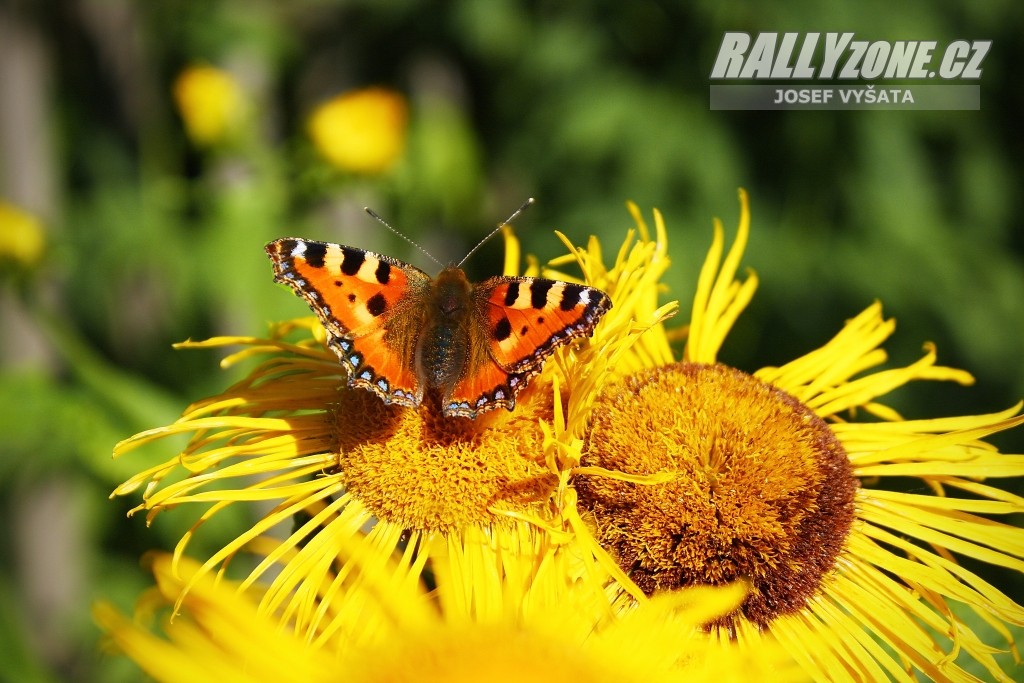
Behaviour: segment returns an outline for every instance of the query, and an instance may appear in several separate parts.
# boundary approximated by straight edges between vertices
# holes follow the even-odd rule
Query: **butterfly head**
[[[440,272],[435,279],[433,288],[436,310],[447,316],[455,316],[460,312],[468,309],[471,301],[472,285],[462,270],[455,266],[448,266]]]

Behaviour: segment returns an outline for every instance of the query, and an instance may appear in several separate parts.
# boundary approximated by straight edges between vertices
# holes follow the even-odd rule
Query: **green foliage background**
[[[170,549],[193,518],[188,511],[162,516],[147,530],[141,517],[125,518],[138,498],[106,500],[111,488],[151,459],[168,456],[167,447],[114,463],[111,445],[134,432],[172,421],[188,403],[230,383],[213,353],[171,351],[172,342],[218,334],[259,334],[267,322],[306,313],[303,303],[274,284],[261,245],[286,234],[346,242],[428,265],[359,211],[366,203],[442,258],[458,257],[529,195],[539,201],[516,225],[527,250],[545,259],[562,250],[550,230],[559,228],[578,243],[596,233],[612,255],[630,222],[624,201],[662,210],[670,228],[669,296],[687,303],[717,215],[733,235],[738,214],[737,186],[751,193],[754,233],[744,262],[761,275],[761,289],[724,349],[723,360],[742,369],[782,363],[821,344],[876,297],[900,324],[888,346],[895,364],[916,359],[925,340],[938,343],[941,363],[967,368],[978,378],[975,387],[924,385],[902,389],[892,400],[909,417],[992,412],[1024,397],[1024,298],[1023,145],[1019,131],[1024,92],[1013,75],[1024,61],[1022,5],[1011,1],[906,6],[877,0],[842,7],[808,2],[769,5],[659,2],[474,2],[260,1],[1,0],[0,22],[42,50],[50,190],[35,210],[46,219],[50,246],[42,266],[30,273],[3,265],[1,324],[24,321],[3,336],[0,394],[0,502],[5,520],[0,577],[0,680],[136,680],[138,673],[122,659],[99,656],[87,606],[100,596],[129,608],[149,581],[138,560],[148,548]],[[708,73],[724,31],[853,31],[865,39],[993,40],[983,71],[981,111],[713,112],[708,109]],[[388,85],[411,98],[410,146],[399,171],[384,180],[344,176],[319,161],[305,133],[305,118],[316,104],[347,88]],[[232,144],[205,153],[190,145],[171,103],[170,84],[183,67],[198,60],[231,69],[257,101],[253,130]],[[468,267],[477,276],[492,274],[500,263],[500,244],[492,243]],[[26,160],[0,153],[0,195],[7,193]],[[981,567],[1000,587],[1021,599],[1020,575]],[[1019,431],[991,439],[1007,452],[1024,453],[1024,435]]]

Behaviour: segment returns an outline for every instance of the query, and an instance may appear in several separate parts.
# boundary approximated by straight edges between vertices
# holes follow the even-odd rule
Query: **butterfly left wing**
[[[590,335],[598,321],[611,307],[611,300],[604,292],[587,286],[539,278],[521,277],[496,277],[474,286],[474,319],[471,327],[471,361],[465,375],[444,398],[445,413],[473,417],[479,413],[498,407],[514,408],[516,395],[525,388],[530,378],[539,373],[545,359],[558,348],[576,338]]]
[[[266,245],[266,250],[273,263],[276,280],[288,285],[308,303],[326,329],[330,348],[335,352],[349,376],[349,385],[373,391],[386,403],[415,406],[421,402],[423,391],[412,364],[415,342],[414,332],[421,326],[417,318],[422,315],[421,299],[431,280],[426,273],[397,259],[352,247],[297,238],[282,238]]]

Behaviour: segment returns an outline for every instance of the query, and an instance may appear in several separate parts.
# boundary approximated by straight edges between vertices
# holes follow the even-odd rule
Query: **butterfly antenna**
[[[386,222],[381,216],[368,207],[363,208],[368,214],[379,222],[392,232],[419,250],[443,269],[444,265],[424,248],[404,234],[399,231]]]
[[[527,208],[535,202],[534,198],[530,197],[515,211],[504,221],[498,224],[499,225],[473,247],[457,265],[456,267],[461,267],[462,264],[485,243],[499,231],[504,227],[509,224],[523,212]]]

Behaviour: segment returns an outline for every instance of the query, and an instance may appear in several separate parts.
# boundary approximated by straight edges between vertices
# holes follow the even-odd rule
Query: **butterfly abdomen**
[[[472,311],[471,285],[461,270],[454,268],[448,268],[440,273],[435,279],[423,318],[423,328],[420,332],[416,355],[417,372],[425,386],[447,391],[464,376],[472,349],[469,343],[470,315]]]

